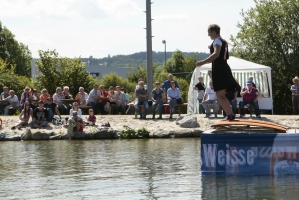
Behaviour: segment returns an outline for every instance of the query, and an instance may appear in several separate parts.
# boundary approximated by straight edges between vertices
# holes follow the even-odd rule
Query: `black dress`
[[[234,88],[237,83],[236,82],[232,74],[230,67],[227,63],[227,59],[229,58],[228,51],[227,49],[226,57],[224,58],[227,46],[227,42],[220,37],[218,37],[222,43],[221,50],[218,58],[213,61],[212,62],[212,76],[214,91],[219,91],[225,89]],[[213,42],[210,48],[211,55],[214,51]]]

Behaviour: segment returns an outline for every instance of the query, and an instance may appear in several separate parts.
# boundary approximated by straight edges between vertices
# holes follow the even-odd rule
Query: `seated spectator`
[[[9,92],[10,96],[8,96],[8,97],[3,100],[5,100],[9,102],[9,106],[8,104],[4,109],[4,115],[8,115],[9,113],[9,109],[12,108],[18,108],[19,106],[19,101],[17,95],[16,96],[14,90],[10,90]]]
[[[199,114],[205,114],[205,110],[203,106],[202,105],[203,98],[205,90],[205,88],[206,88],[204,83],[203,81],[203,77],[199,76],[198,79],[199,82],[194,86],[194,90],[197,90],[198,92],[197,99],[199,103]]]
[[[44,106],[47,110],[48,114],[48,119],[47,117],[48,122],[52,121],[53,118],[55,113],[57,114],[55,115],[58,115],[60,119],[62,118],[59,111],[59,107],[58,105],[54,103],[52,98],[48,98],[44,105]]]
[[[108,93],[106,90],[105,92],[104,85],[100,85],[100,99],[99,98],[98,103],[100,111],[101,114],[103,114],[101,115],[106,114],[105,107],[108,107],[110,105],[108,101],[106,100],[102,100],[101,98],[105,98],[108,99]]]
[[[26,86],[23,93],[22,92],[21,97],[20,106],[23,107],[24,107],[25,102],[29,102],[29,104],[32,98],[32,96],[30,92],[30,88],[27,86]]]
[[[213,84],[212,80],[210,80],[209,85],[210,86],[206,88],[202,103],[204,108],[205,108],[206,114],[205,118],[206,117],[209,117],[211,114],[210,109],[210,105],[213,105],[213,110],[215,117],[216,118],[217,118],[217,114],[219,109],[219,105],[217,101],[217,98],[215,90],[214,92]]]
[[[113,104],[117,104],[118,102],[118,93],[115,91],[113,86],[111,86],[109,87],[108,96],[109,102],[106,103],[105,107],[105,111],[106,111],[110,112],[108,113],[111,114],[111,106],[109,105]]]
[[[101,92],[98,89],[98,85],[94,85],[94,87],[90,92],[87,100],[87,104],[88,106],[92,106],[93,109],[95,114],[97,114],[98,107],[99,103],[99,97],[101,96]]]
[[[176,82],[174,81],[171,82],[171,86],[167,91],[167,96],[170,112],[170,119],[172,119],[172,115],[173,115],[175,111],[174,108],[177,104],[181,104],[183,103],[181,98],[181,94],[179,88],[176,87]]]
[[[77,111],[73,111],[72,116],[69,120],[68,122],[69,124],[68,129],[69,139],[72,139],[74,133],[81,132],[83,132],[83,121],[81,117],[79,117]]]
[[[78,102],[74,102],[73,105],[72,109],[70,109],[70,117],[74,116],[73,115],[73,112],[76,111],[77,111],[77,115],[80,117],[82,117],[82,111],[79,107],[79,106]]]
[[[51,97],[47,90],[48,89],[43,89],[41,92],[40,97],[39,95],[39,99],[43,101],[44,103],[48,100],[47,99]]]
[[[127,102],[125,93],[123,93],[123,90],[122,92],[120,86],[116,86],[116,90],[118,97],[116,103],[116,104],[120,106],[121,110],[121,113],[124,114],[126,113],[127,106]]]
[[[138,89],[139,87],[139,83],[140,81],[144,81],[143,78],[139,78],[135,89]],[[144,85],[144,88],[147,89],[147,85]]]
[[[28,124],[30,117],[33,118],[33,110],[30,106],[30,104],[27,100],[24,104],[24,107],[19,117],[20,120],[18,124],[17,124],[10,129],[14,130],[16,128],[20,129],[22,125],[28,125]]]
[[[3,87],[3,92],[1,94],[1,100],[3,100],[9,96],[10,96],[8,87],[6,86]]]
[[[158,106],[159,115],[158,119],[162,119],[162,107],[164,103],[163,95],[164,93],[163,89],[160,88],[160,84],[161,83],[157,82],[155,84],[155,89],[152,90],[152,112],[153,114],[152,119],[155,119],[156,107]]]
[[[258,102],[258,97],[259,93],[257,89],[254,87],[253,86],[252,81],[248,80],[250,81],[247,81],[247,87],[243,88],[241,92],[241,96],[243,97],[243,100],[239,102],[240,113],[240,117],[244,117],[245,116],[244,107],[246,104],[250,104],[253,106],[254,110],[255,113],[257,118],[261,118],[260,113]]]
[[[253,87],[256,88],[256,86],[253,80],[253,77],[251,75],[248,80],[252,82]]]
[[[90,126],[95,125],[96,121],[96,115],[95,117],[93,109],[89,109],[88,113],[89,111],[89,115],[87,119],[87,125],[92,125]]]
[[[48,119],[48,113],[46,109],[45,107],[44,109],[44,105],[43,101],[40,100],[38,103],[38,107],[34,109],[33,114],[33,119],[30,123],[31,127],[34,128],[43,128],[47,126],[48,124],[47,117]]]
[[[3,100],[9,96],[10,96],[9,91],[7,86],[4,86],[3,88],[3,92],[1,94],[1,100]],[[4,102],[0,102],[0,109],[4,109],[7,105],[8,104]]]
[[[59,112],[60,113],[62,114],[67,113],[67,108],[63,105],[62,100],[63,98],[64,100],[64,95],[62,93],[62,89],[59,87],[56,88],[56,92],[53,96],[53,103],[54,103],[58,106]]]
[[[40,94],[39,94],[37,89],[33,89],[30,102],[31,102],[31,106],[33,109],[33,110],[38,107],[38,103]]]
[[[148,110],[148,101],[147,96],[148,98],[147,90],[144,86],[144,82],[140,80],[138,89],[135,90],[135,96],[137,100],[136,101],[134,106],[136,111],[140,116],[140,119],[146,119],[146,117]],[[142,114],[139,107],[140,105],[144,105],[144,111]]]
[[[78,101],[79,105],[79,107],[86,107],[87,104],[88,94],[85,92],[83,87],[80,87],[79,90],[78,94],[76,95],[75,100]]]
[[[175,87],[179,89],[180,87],[178,83],[178,82],[173,79],[173,75],[171,74],[168,75],[168,80],[164,81],[164,82],[161,87],[165,92],[167,94],[168,89],[172,87],[171,86],[172,81],[176,82],[175,83]],[[168,99],[167,97],[166,95],[166,99]]]
[[[73,99],[73,98],[69,91],[69,87],[68,86],[64,86],[63,88],[63,92],[62,93],[64,97],[63,99]]]
[[[129,95],[127,94],[125,89],[123,88],[121,88],[121,91],[125,94],[126,98],[126,102],[128,105],[129,101]]]

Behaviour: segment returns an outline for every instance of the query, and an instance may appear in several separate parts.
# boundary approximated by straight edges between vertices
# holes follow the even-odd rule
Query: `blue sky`
[[[137,52],[146,51],[146,34],[145,30],[146,16],[144,12],[146,8],[146,0],[0,0],[0,19],[3,25],[7,27],[16,37],[17,41],[27,44],[32,53],[33,57],[38,57],[37,50],[51,50],[56,49],[61,56],[74,57],[87,57],[91,56],[98,58],[122,54],[125,55]],[[229,39],[230,35],[236,35],[239,30],[236,25],[243,20],[240,14],[242,9],[246,11],[255,5],[254,0],[231,0],[227,1],[221,0],[152,0],[152,19],[153,51],[164,51],[164,45],[161,40],[166,40],[167,46],[167,51],[174,51],[177,49],[188,52],[208,52],[208,46],[211,42],[207,34],[207,27],[213,23],[220,25],[222,38]]]

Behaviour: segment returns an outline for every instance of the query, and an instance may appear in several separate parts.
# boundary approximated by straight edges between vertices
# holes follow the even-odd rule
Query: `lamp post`
[[[161,42],[164,44],[165,48],[165,69],[166,67],[166,41],[164,40]]]

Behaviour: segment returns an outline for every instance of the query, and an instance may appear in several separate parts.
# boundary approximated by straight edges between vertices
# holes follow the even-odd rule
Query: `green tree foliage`
[[[189,85],[189,81],[188,83],[185,79],[179,78],[174,77],[174,79],[178,82],[180,86],[180,90],[183,101],[186,102],[188,101],[188,95]]]
[[[185,60],[183,55],[181,51],[178,50],[173,53],[171,58],[167,60],[166,67],[166,71],[171,73],[178,77],[183,78],[185,74],[184,75],[185,70],[184,68]]]
[[[0,24],[0,58],[6,62],[8,68],[12,66],[15,66],[14,71],[14,73],[20,75],[30,77],[31,75],[31,62],[32,58],[31,53],[27,46],[22,43],[19,43],[16,39],[15,41],[15,37],[4,25],[3,27],[1,21]]]
[[[147,82],[147,69],[145,67],[139,66],[136,68],[130,68],[130,70],[128,74],[127,73],[127,78],[130,82],[135,83],[137,84],[140,77],[141,78],[145,81],[143,82]]]
[[[84,87],[86,92],[89,92],[93,87],[93,85],[98,83],[98,80],[94,78],[86,71],[85,72],[85,67],[80,58],[76,58],[72,59],[59,57],[58,53],[55,51],[39,51],[40,60],[37,62],[38,70],[42,73],[37,78],[36,84],[40,89],[44,88],[48,89],[50,94],[54,94],[57,87],[69,86],[71,94],[75,95],[78,93],[79,87]]]
[[[255,0],[256,6],[245,12],[241,12],[243,19],[243,24],[237,24],[240,30],[236,36],[231,38],[232,42],[234,43],[232,52],[235,56],[272,67],[272,78],[273,87],[274,109],[276,114],[291,114],[291,93],[289,89],[291,84],[292,77],[299,74],[299,28],[299,0]]]
[[[20,98],[20,96],[22,93],[25,87],[26,86],[33,87],[33,83],[32,80],[26,77],[18,75],[14,73],[15,69],[15,65],[10,65],[0,58],[0,88],[2,88],[5,86],[7,86],[10,90],[14,90],[16,95]]]

